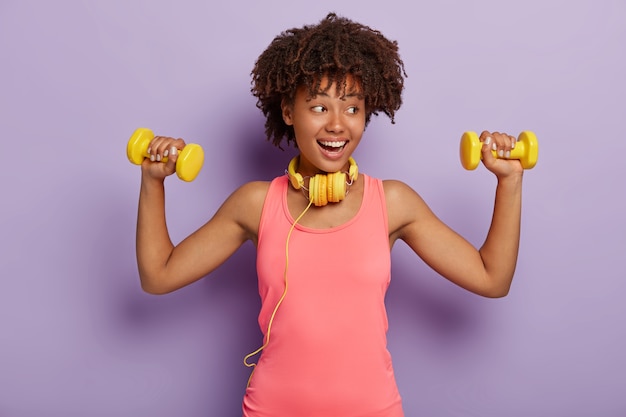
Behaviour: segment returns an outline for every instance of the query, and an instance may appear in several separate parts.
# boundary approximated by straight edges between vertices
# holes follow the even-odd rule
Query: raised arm
[[[462,287],[477,294],[488,297],[502,297],[508,294],[515,270],[519,248],[521,209],[522,177],[523,171],[519,161],[499,159],[494,158],[490,151],[491,146],[497,141],[497,149],[506,153],[515,144],[508,135],[492,134],[484,131],[480,139],[488,143],[483,146],[483,161],[485,166],[498,177],[492,221],[484,244],[478,250],[465,239],[439,220],[417,193],[404,184],[393,181],[384,182],[389,214],[390,240],[391,245],[398,239],[404,240],[426,263],[443,276]]]
[[[247,184],[236,190],[223,204],[209,221],[177,245],[172,244],[166,223],[164,178],[174,172],[177,153],[175,149],[182,149],[184,142],[171,139],[156,137],[151,150],[155,155],[155,161],[146,160],[142,165],[142,177],[139,201],[136,242],[137,260],[142,288],[148,293],[161,294],[170,292],[192,283],[213,271],[227,259],[248,239],[256,241],[261,210],[267,189],[267,183],[256,182]],[[167,149],[168,155],[168,163],[157,163],[162,157]]]

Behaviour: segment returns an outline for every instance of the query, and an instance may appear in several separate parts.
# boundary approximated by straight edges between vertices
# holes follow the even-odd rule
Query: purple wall
[[[393,251],[393,282],[388,296],[389,340],[407,416],[616,416],[626,412],[626,325],[624,255],[626,251],[624,160],[626,3],[622,1],[526,1],[511,5],[493,0],[447,2],[363,1],[274,2],[228,1],[215,8],[209,1],[6,1],[0,3],[0,132],[3,136],[0,274],[0,417],[76,416],[105,417],[237,416],[248,373],[241,359],[261,343],[256,318],[259,302],[255,287],[254,248],[248,244],[212,276],[168,296],[151,296],[141,292],[134,257],[134,233],[140,170],[126,161],[125,144],[135,127],[144,126],[202,144],[207,152],[206,166],[193,184],[168,179],[168,216],[173,238],[178,241],[206,221],[227,195],[242,182],[281,175],[293,151],[280,152],[264,141],[262,119],[249,92],[249,73],[258,54],[283,29],[317,21],[331,10],[376,27],[398,42],[409,73],[404,104],[394,126],[383,116],[373,121],[356,156],[362,171],[379,177],[402,179],[419,191],[441,218],[478,246],[487,232],[495,182],[487,170],[463,171],[457,157],[458,140],[464,130],[535,130],[541,145],[539,164],[525,175],[523,229],[519,265],[510,296],[490,301],[460,290],[431,271],[401,243]]]

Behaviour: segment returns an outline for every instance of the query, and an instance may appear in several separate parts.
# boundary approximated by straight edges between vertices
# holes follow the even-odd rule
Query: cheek
[[[361,132],[365,131],[366,123],[365,116],[357,118],[356,118],[352,120],[352,123],[350,123],[350,127],[353,132],[355,133],[360,131]]]
[[[293,127],[296,132],[308,133],[310,134],[318,131],[323,128],[325,124],[321,118],[309,117],[298,117],[293,119]]]

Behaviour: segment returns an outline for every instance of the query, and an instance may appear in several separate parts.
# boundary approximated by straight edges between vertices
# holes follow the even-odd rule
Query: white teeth
[[[346,141],[319,141],[320,144],[324,146],[330,147],[339,148],[343,147],[346,143]]]

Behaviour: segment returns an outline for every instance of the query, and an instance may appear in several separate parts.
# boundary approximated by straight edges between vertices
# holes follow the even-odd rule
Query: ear
[[[282,116],[284,121],[286,125],[291,126],[293,125],[293,103],[289,100],[285,98],[283,98],[281,102]]]

